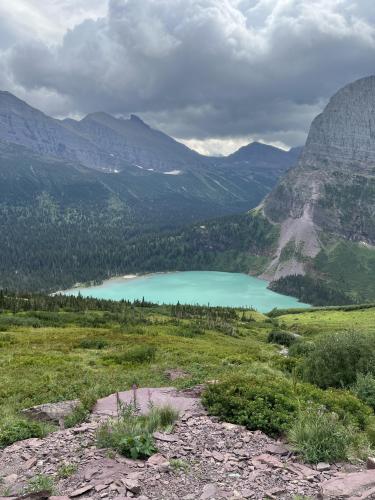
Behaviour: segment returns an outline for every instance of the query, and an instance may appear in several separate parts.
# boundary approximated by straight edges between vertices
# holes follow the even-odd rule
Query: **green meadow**
[[[228,421],[245,425],[250,429],[260,429],[272,435],[288,437],[303,454],[303,448],[293,426],[305,424],[304,415],[315,415],[323,408],[326,413],[327,429],[335,425],[352,434],[340,438],[352,445],[334,459],[347,459],[354,450],[357,456],[375,443],[375,424],[372,404],[375,400],[375,381],[372,377],[375,355],[371,347],[375,333],[375,307],[356,308],[348,311],[338,309],[303,311],[279,311],[275,314],[265,315],[252,310],[190,306],[158,306],[146,303],[130,303],[66,297],[48,297],[42,296],[0,297],[0,447],[23,438],[41,435],[53,429],[29,424],[20,415],[20,410],[34,405],[79,398],[83,407],[65,424],[73,425],[85,419],[96,399],[132,387],[156,387],[172,385],[183,388],[211,381],[203,399],[208,411]],[[354,367],[352,380],[327,382],[316,376],[312,350],[319,352],[319,340],[343,335],[343,342],[353,342],[353,333],[363,337],[360,354],[366,363]],[[179,368],[186,376],[171,383],[167,371]],[[359,382],[366,385],[365,391],[355,390],[357,372],[371,378]],[[320,453],[305,454],[310,461],[328,458]],[[362,392],[368,395],[368,383],[373,389],[374,401],[361,397]],[[287,347],[291,350],[289,356],[280,352]]]

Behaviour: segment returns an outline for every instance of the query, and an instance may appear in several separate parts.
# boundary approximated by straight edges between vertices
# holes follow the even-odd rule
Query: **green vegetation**
[[[102,358],[110,363],[121,364],[136,364],[149,363],[155,360],[157,349],[154,345],[142,345],[140,346],[136,346],[132,348],[122,352],[117,352]]]
[[[364,402],[374,410],[375,410],[375,378],[372,374],[368,373],[365,374],[361,373],[357,373],[357,377],[356,381],[351,388],[352,392],[360,399]]]
[[[317,340],[314,348],[306,357],[303,364],[303,370],[305,378],[309,381],[323,388],[332,387],[348,387],[356,381],[357,374],[363,374],[375,371],[375,346],[373,337],[363,333],[359,333],[351,331],[329,334]]]
[[[40,474],[35,476],[30,479],[25,489],[25,493],[29,494],[42,493],[40,492],[46,493],[53,494],[55,490],[55,487],[53,478],[44,474]]]
[[[76,464],[62,463],[59,467],[57,471],[57,475],[59,479],[64,479],[68,478],[73,475],[74,475],[78,468]]]
[[[297,337],[296,335],[286,331],[278,330],[272,330],[268,336],[268,342],[271,343],[277,344],[289,347],[290,346],[297,341]]]
[[[359,428],[364,429],[368,418],[371,414],[370,409],[349,392],[332,390],[328,391],[321,390],[309,384],[298,382],[284,374],[268,370],[263,372],[258,368],[250,373],[227,377],[217,384],[208,387],[204,395],[203,402],[211,414],[217,415],[223,420],[245,426],[251,430],[259,429],[268,434],[276,436],[286,432],[302,410],[314,404],[316,408],[324,407],[328,411],[335,412],[342,421],[349,422]]]
[[[352,448],[356,443],[356,434],[351,427],[345,426],[340,420],[335,413],[330,413],[320,410],[309,408],[298,415],[288,432],[288,440],[306,461],[313,463],[324,462],[332,463],[333,462],[346,460],[350,458],[350,452]]]
[[[90,338],[81,340],[78,347],[84,349],[95,349],[97,350],[106,348],[109,344],[107,340],[101,339],[88,339]]]
[[[187,376],[173,382],[178,387],[187,387],[213,380],[218,382],[208,385],[203,400],[210,413],[230,422],[261,430],[273,436],[289,436],[298,452],[307,459],[314,461],[329,456],[356,456],[375,443],[374,386],[372,371],[375,308],[366,306],[331,308],[309,311],[273,311],[267,316],[250,309],[236,310],[231,308],[188,306],[156,306],[143,301],[134,303],[72,297],[0,293],[0,327],[8,329],[0,334],[6,338],[0,345],[0,377],[3,383],[0,389],[0,447],[21,439],[43,436],[49,429],[45,426],[20,418],[20,409],[38,404],[80,398],[81,404],[65,422],[65,426],[72,426],[86,419],[97,398],[136,386],[141,387],[171,385],[166,372],[172,369],[182,370]],[[169,427],[175,418],[169,410],[152,410],[149,418],[141,417],[134,411],[121,411],[120,418],[101,428],[98,434],[98,443],[129,456],[146,456],[155,450],[152,429]],[[318,433],[312,417],[322,411],[325,425]],[[281,356],[276,344],[289,345],[289,356]],[[340,448],[342,427],[347,432],[345,451]],[[335,421],[338,431],[330,436],[328,430]],[[336,441],[331,445],[328,437]]]
[[[15,442],[31,438],[39,438],[43,437],[51,430],[51,426],[41,423],[28,420],[14,416],[9,417],[5,414],[1,422],[0,429],[0,448],[5,447]]]
[[[185,460],[181,459],[175,459],[171,458],[169,462],[170,462],[170,466],[175,472],[179,471],[186,472],[188,471],[190,467],[189,463]]]
[[[106,422],[97,430],[97,445],[102,448],[110,448],[129,458],[136,459],[143,458],[147,458],[157,451],[153,433],[160,430],[169,430],[178,417],[178,413],[171,408],[167,406],[159,408],[152,406],[152,402],[150,402],[150,412],[146,415],[140,415],[137,410],[136,402],[133,404],[119,405],[119,414],[117,419]]]
[[[316,305],[342,305],[374,301],[375,297],[375,282],[373,278],[375,274],[375,251],[371,248],[360,244],[342,240],[338,241],[334,240],[309,263],[309,275],[292,275],[281,278],[271,283],[270,288],[277,292],[297,297],[303,302]]]

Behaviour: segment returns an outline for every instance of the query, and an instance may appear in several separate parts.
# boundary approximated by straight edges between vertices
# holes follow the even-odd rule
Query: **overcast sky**
[[[0,2],[0,88],[14,93],[45,112],[59,117],[68,116],[79,117],[89,112],[100,111],[125,115],[135,113],[154,126],[206,153],[227,153],[252,140],[290,146],[299,145],[304,142],[312,118],[321,111],[328,99],[338,88],[355,79],[375,73],[375,0],[11,0]]]

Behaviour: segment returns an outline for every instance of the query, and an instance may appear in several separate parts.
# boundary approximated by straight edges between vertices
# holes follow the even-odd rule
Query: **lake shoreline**
[[[115,276],[99,283],[81,284],[59,292],[65,295],[81,295],[99,299],[136,301],[143,300],[157,304],[171,305],[176,303],[220,307],[249,308],[266,311],[276,308],[310,307],[310,305],[300,302],[294,297],[274,292],[268,288],[268,281],[243,273],[236,273],[217,271],[165,271],[167,272],[143,273],[138,273]]]
[[[174,273],[185,272],[183,271],[160,271],[162,272],[143,273],[139,273],[120,275],[113,276],[110,278],[102,280],[96,282],[90,281],[83,283],[76,283],[72,286],[68,288],[59,290],[50,294],[52,296],[60,294],[66,294],[66,292],[84,288],[85,289],[89,288],[93,288],[105,285],[107,283],[121,281],[129,281],[143,277],[168,274]]]

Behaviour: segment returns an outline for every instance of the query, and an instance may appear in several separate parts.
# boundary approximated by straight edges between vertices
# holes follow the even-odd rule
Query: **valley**
[[[14,0],[0,3],[0,500],[375,500],[375,74],[375,9],[373,2],[354,0],[78,0]]]

